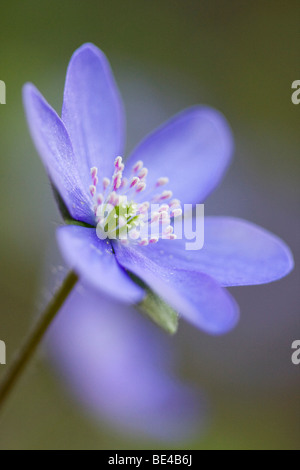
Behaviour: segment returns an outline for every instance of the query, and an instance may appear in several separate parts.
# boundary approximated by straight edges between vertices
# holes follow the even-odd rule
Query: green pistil
[[[121,238],[131,230],[138,225],[139,215],[136,215],[136,203],[131,202],[124,207],[122,203],[114,207],[109,214],[105,222],[103,230],[107,234],[109,238]],[[119,226],[120,222],[120,218],[127,222],[123,226]]]

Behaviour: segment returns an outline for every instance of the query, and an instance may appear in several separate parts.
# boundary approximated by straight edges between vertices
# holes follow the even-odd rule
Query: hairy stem
[[[5,401],[14,388],[21,376],[25,368],[34,354],[45,334],[48,328],[56,316],[61,307],[76,284],[78,280],[77,276],[72,270],[64,280],[61,286],[56,292],[48,305],[38,319],[30,333],[13,359],[0,384],[0,409],[2,408]]]

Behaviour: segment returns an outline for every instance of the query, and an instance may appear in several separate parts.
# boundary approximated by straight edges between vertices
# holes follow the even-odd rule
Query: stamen
[[[159,213],[160,219],[160,220],[164,221],[165,220],[169,220],[169,213],[167,211],[163,211]]]
[[[98,171],[97,167],[92,167],[90,171],[92,179],[94,179],[97,175]]]
[[[140,246],[147,246],[149,242],[148,239],[144,238],[145,239],[141,239],[139,243]]]
[[[139,181],[139,178],[137,177],[133,177],[130,184],[130,188],[134,187]]]
[[[150,222],[150,223],[154,223],[159,221],[160,217],[160,213],[158,212],[154,212],[152,215]]]
[[[114,164],[116,169],[119,170],[123,171],[124,167],[124,165],[122,163],[122,157],[120,156],[118,156],[115,160]]]
[[[178,206],[180,207],[181,205],[180,201],[178,199],[174,199],[170,201],[169,206],[172,209]]]
[[[90,193],[93,198],[96,192],[96,186],[94,185],[90,185],[89,188]]]
[[[144,190],[145,190],[146,186],[147,185],[143,182],[141,182],[137,184],[136,191],[138,193]]]
[[[145,167],[144,166],[138,174],[138,176],[140,179],[141,180],[145,179],[148,173],[148,169]]]
[[[104,177],[102,181],[104,192],[110,184],[110,179],[106,177]]]
[[[107,199],[108,204],[111,204],[115,206],[117,201],[117,196],[115,192],[111,192]]]
[[[115,191],[120,188],[121,184],[122,174],[122,172],[120,171],[116,173],[113,179],[113,190]]]
[[[126,177],[123,177],[121,182],[120,189],[125,188],[127,185],[128,181]]]
[[[172,198],[172,191],[168,190],[158,193],[157,188],[166,185],[169,181],[167,177],[161,177],[157,179],[155,185],[150,187],[144,194],[144,202],[139,195],[147,188],[146,182],[148,171],[141,161],[136,162],[132,169],[132,174],[129,181],[123,176],[124,165],[121,155],[115,159],[111,180],[106,177],[102,178],[103,192],[97,192],[98,178],[98,167],[92,167],[90,171],[92,184],[88,187],[93,200],[93,208],[97,225],[97,233],[100,239],[108,238],[117,239],[126,246],[129,242],[143,246],[156,243],[162,238],[172,240],[176,238],[171,223],[171,218],[179,217],[182,213],[180,201],[175,198],[168,203],[164,202]],[[150,201],[158,203],[155,211],[149,212],[150,206]],[[148,229],[151,224],[151,231]]]
[[[97,195],[97,204],[100,205],[103,203],[104,199],[104,197],[102,193],[101,193]]]
[[[142,169],[143,165],[143,163],[140,159],[140,161],[137,161],[133,167],[132,171],[134,172],[132,173],[137,173],[138,171]]]
[[[160,200],[166,200],[172,197],[173,194],[172,191],[168,190],[164,191],[163,192],[160,196]]]
[[[138,213],[142,213],[140,214],[147,212],[150,206],[149,202],[148,201],[143,203],[139,206],[138,211],[140,212]]]
[[[173,233],[173,227],[170,225],[166,227],[163,233],[165,234],[163,235],[167,235]]]
[[[160,206],[159,211],[159,212],[163,212],[167,211],[168,213],[169,207],[167,204],[164,204]]]
[[[175,218],[181,216],[182,214],[182,209],[180,208],[176,209],[175,209],[171,211],[171,217]]]
[[[165,177],[160,177],[157,181],[156,183],[156,187],[160,187],[168,183],[169,182],[169,178]]]

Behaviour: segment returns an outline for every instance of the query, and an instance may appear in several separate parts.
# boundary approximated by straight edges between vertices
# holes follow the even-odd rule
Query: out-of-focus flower
[[[180,382],[170,375],[176,356],[165,340],[164,335],[156,326],[147,321],[133,308],[99,295],[91,291],[85,292],[81,285],[68,299],[50,330],[48,338],[48,349],[55,366],[74,398],[78,400],[95,420],[106,422],[122,432],[136,436],[169,442],[179,442],[188,438],[201,429],[205,420],[205,408],[198,393]]]
[[[27,84],[24,89],[24,103],[31,134],[49,175],[50,180],[64,205],[64,211],[70,225],[58,229],[58,242],[65,260],[78,274],[82,282],[123,302],[137,303],[143,299],[144,290],[128,276],[128,271],[135,274],[177,311],[196,326],[212,334],[224,333],[234,326],[238,317],[238,307],[224,286],[255,284],[273,281],[287,274],[294,265],[289,249],[283,242],[268,232],[245,221],[229,218],[207,218],[205,224],[205,244],[202,250],[192,253],[184,249],[185,240],[175,240],[171,220],[181,213],[181,203],[201,203],[220,180],[230,160],[233,147],[231,133],[225,120],[218,112],[206,107],[193,107],[176,116],[142,142],[127,160],[125,168],[120,155],[123,151],[124,131],[123,109],[118,91],[107,60],[103,53],[93,45],[85,44],[75,52],[70,62],[67,74],[61,119],[32,84]],[[143,231],[145,213],[152,202],[159,204],[157,212],[149,222],[158,228],[150,236]],[[111,220],[117,220],[114,230],[109,228]]]

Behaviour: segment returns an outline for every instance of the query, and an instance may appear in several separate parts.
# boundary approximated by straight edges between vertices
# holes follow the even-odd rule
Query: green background
[[[7,85],[7,105],[0,105],[0,181],[1,215],[0,232],[1,288],[0,337],[7,345],[8,362],[50,292],[45,287],[45,260],[59,219],[48,182],[30,139],[21,103],[21,88],[25,81],[33,81],[58,111],[61,105],[65,71],[72,52],[84,42],[92,41],[108,55],[124,98],[128,121],[128,149],[132,147],[144,134],[181,109],[196,103],[210,104],[223,112],[231,124],[236,140],[235,160],[224,182],[206,203],[206,213],[234,215],[251,220],[278,234],[291,246],[297,263],[299,256],[299,135],[300,107],[291,103],[291,82],[300,78],[299,57],[300,1],[186,0],[32,1],[1,1],[0,8],[0,77]],[[178,335],[172,340],[179,351],[178,375],[201,388],[209,398],[211,411],[206,429],[191,442],[182,443],[179,447],[207,449],[300,448],[300,367],[291,364],[291,342],[300,338],[299,269],[295,269],[289,277],[271,285],[231,289],[241,307],[241,320],[235,331],[222,338],[211,338],[182,322]],[[0,421],[0,449],[80,449],[157,448],[165,444],[129,439],[112,428],[90,422],[62,389],[45,362],[43,351],[31,366],[8,403]],[[46,276],[52,270],[48,262]],[[1,375],[6,366],[0,366]]]

